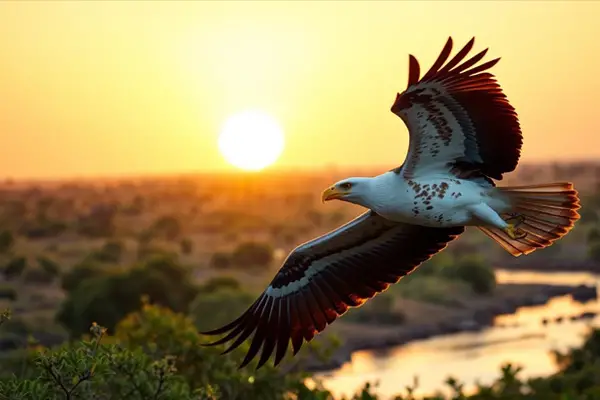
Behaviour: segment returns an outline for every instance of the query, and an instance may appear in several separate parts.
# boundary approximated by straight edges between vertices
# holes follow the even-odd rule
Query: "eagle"
[[[466,226],[475,226],[514,256],[520,256],[548,246],[568,233],[578,219],[579,197],[571,182],[518,186],[499,187],[494,183],[517,166],[521,152],[522,134],[517,114],[489,69],[499,62],[498,58],[480,64],[488,49],[467,58],[474,45],[474,37],[450,59],[453,42],[450,36],[432,67],[421,77],[419,61],[409,54],[408,88],[397,95],[390,110],[408,126],[409,148],[403,165],[374,177],[352,177],[333,184],[322,193],[322,201],[338,200],[360,205],[367,209],[363,214],[331,232],[300,245],[290,252],[277,274],[256,301],[238,318],[226,325],[201,334],[225,336],[205,345],[218,345],[230,342],[223,354],[230,352],[253,335],[240,369],[260,354],[257,369],[272,357],[275,366],[281,362],[290,344],[295,355],[305,342],[310,341],[351,307],[358,307],[407,275],[462,234]]]

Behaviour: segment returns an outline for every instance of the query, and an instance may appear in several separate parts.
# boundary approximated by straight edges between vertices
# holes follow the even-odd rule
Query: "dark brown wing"
[[[448,228],[432,228],[389,221],[369,210],[349,223],[325,235],[300,246],[290,253],[282,267],[268,287],[243,315],[224,327],[203,333],[209,335],[226,335],[210,345],[215,345],[233,341],[224,353],[231,351],[254,333],[249,350],[240,367],[246,366],[260,351],[260,357],[257,368],[263,365],[275,351],[274,365],[278,365],[284,356],[291,340],[294,356],[304,344],[352,307],[359,306],[374,295],[383,291],[447,245],[452,240],[464,231],[464,227]]]
[[[410,138],[409,150],[404,168],[399,172],[408,177],[424,172],[454,171],[459,174],[483,175],[498,180],[502,179],[502,174],[514,170],[519,160],[522,143],[521,131],[516,111],[509,103],[502,90],[491,73],[484,72],[496,64],[499,58],[477,65],[486,53],[486,49],[470,58],[466,58],[474,43],[474,38],[469,41],[464,48],[448,61],[452,48],[452,41],[450,37],[438,58],[423,77],[419,79],[419,63],[413,56],[409,55],[409,80],[407,89],[397,96],[391,110],[405,122],[409,130]]]

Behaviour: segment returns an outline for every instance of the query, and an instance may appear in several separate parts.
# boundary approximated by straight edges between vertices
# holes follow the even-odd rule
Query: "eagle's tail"
[[[511,238],[507,233],[500,229],[487,227],[479,227],[484,233],[500,244],[503,248],[514,256],[519,256],[523,254],[528,254],[540,248],[550,246],[553,242],[567,234],[573,227],[575,222],[580,218],[577,211],[580,207],[578,194],[571,183],[551,183],[536,185],[524,186],[502,187],[497,188],[509,199],[513,206],[511,211],[500,216],[504,219],[516,222],[516,227],[522,234],[515,239]]]

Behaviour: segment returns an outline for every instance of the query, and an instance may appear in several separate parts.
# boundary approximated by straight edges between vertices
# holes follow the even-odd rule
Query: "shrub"
[[[114,221],[116,214],[116,207],[111,205],[98,205],[91,210],[88,214],[79,217],[77,229],[81,235],[91,237],[109,237],[113,235],[115,227],[114,225]]]
[[[16,290],[14,287],[6,285],[0,285],[0,299],[5,299],[11,301],[13,301],[17,300],[18,295]]]
[[[65,291],[70,292],[74,290],[81,285],[84,281],[98,277],[105,276],[109,273],[106,267],[92,260],[85,260],[81,263],[76,265],[68,272],[63,275],[61,283],[61,286]]]
[[[487,294],[492,292],[496,285],[496,280],[493,268],[481,259],[476,257],[465,257],[458,260],[453,264],[443,269],[442,272],[443,276],[458,279],[468,283],[474,292],[480,294]]]
[[[0,233],[0,254],[5,254],[11,251],[15,241],[12,232],[8,231],[9,230],[5,230]]]
[[[600,229],[596,228],[598,227],[594,227],[590,229],[587,235],[587,242],[590,243],[600,241]]]
[[[377,295],[361,306],[357,308],[353,308],[349,310],[346,319],[350,321],[367,324],[371,323],[378,324],[401,324],[406,320],[406,316],[402,313],[393,311],[395,299],[391,294],[392,293],[386,292]]]
[[[118,263],[121,259],[124,249],[124,245],[121,241],[115,240],[109,240],[98,250],[93,253],[92,256],[95,260],[102,262],[109,263]]]
[[[183,254],[191,254],[193,250],[193,243],[190,239],[186,238],[185,238],[180,241],[180,249]]]
[[[596,241],[588,244],[588,258],[593,261],[598,262],[600,262],[600,241]]]
[[[218,291],[222,289],[240,290],[241,286],[238,280],[232,277],[214,277],[206,281],[198,290],[202,293],[210,293]]]
[[[229,254],[222,252],[215,252],[211,257],[209,264],[212,268],[219,269],[225,269],[230,267],[231,265],[231,257]]]
[[[59,275],[60,273],[60,268],[58,264],[52,260],[47,257],[43,256],[37,257],[37,259],[40,268],[41,268],[49,274],[55,277]]]
[[[239,290],[228,288],[221,288],[208,292],[200,292],[194,301],[190,304],[190,314],[196,325],[201,330],[207,330],[216,328],[224,325],[232,321],[241,315],[250,305],[255,299],[254,295]]]
[[[234,251],[231,256],[232,262],[235,266],[251,267],[268,268],[273,261],[273,249],[268,243],[247,242],[239,245]]]
[[[158,236],[164,237],[168,240],[174,240],[180,235],[182,230],[180,221],[176,217],[172,216],[163,216],[156,220],[151,229],[152,232]]]
[[[40,267],[31,267],[26,269],[23,275],[23,280],[28,283],[44,284],[48,284],[54,281],[56,275],[55,275]]]
[[[71,291],[63,303],[56,319],[62,324],[75,336],[84,333],[91,322],[101,320],[111,330],[127,314],[140,309],[142,297],[147,296],[151,302],[162,305],[179,312],[186,311],[197,293],[197,288],[191,282],[188,270],[169,257],[156,257],[130,269],[86,279]]]
[[[27,262],[25,257],[20,256],[12,258],[4,267],[3,272],[6,280],[11,280],[20,276],[21,276],[27,265]]]
[[[581,222],[584,224],[599,223],[600,219],[597,212],[592,207],[595,205],[590,205],[592,206],[584,207],[580,210],[579,211]]]

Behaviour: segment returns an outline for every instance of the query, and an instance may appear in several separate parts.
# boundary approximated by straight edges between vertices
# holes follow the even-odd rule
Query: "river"
[[[386,399],[402,391],[418,377],[419,389],[416,394],[431,394],[444,387],[444,382],[450,375],[464,383],[467,389],[474,388],[476,382],[491,383],[500,375],[500,366],[507,362],[522,366],[521,378],[547,375],[557,371],[551,353],[553,349],[564,351],[570,347],[576,347],[582,344],[584,336],[590,325],[600,327],[600,316],[590,319],[569,320],[571,316],[579,315],[583,312],[600,312],[600,302],[594,301],[583,304],[573,301],[569,295],[552,299],[547,305],[520,308],[515,314],[503,315],[496,318],[493,326],[481,331],[446,335],[418,341],[384,350],[371,351],[367,350],[354,352],[350,361],[337,370],[318,374],[325,387],[337,396],[350,395],[363,386],[365,382],[380,382],[376,391]],[[498,283],[529,283],[570,285],[589,284],[598,286],[600,277],[587,273],[549,273],[497,270]],[[555,322],[556,317],[564,317],[563,321]],[[551,323],[543,324],[543,319],[549,319]]]

